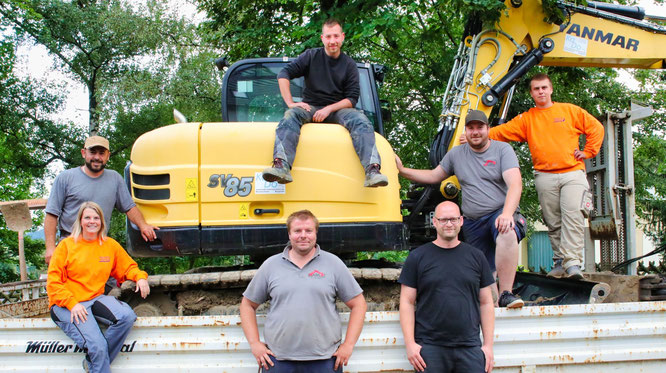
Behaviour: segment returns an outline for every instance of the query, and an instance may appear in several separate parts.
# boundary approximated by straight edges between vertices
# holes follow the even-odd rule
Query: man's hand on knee
[[[298,107],[303,109],[309,112],[311,111],[311,106],[304,102],[294,102],[294,103],[287,106],[291,109]]]
[[[513,229],[514,225],[513,215],[509,214],[505,214],[503,213],[498,216],[495,222],[495,225],[499,233],[505,233],[509,232]]]

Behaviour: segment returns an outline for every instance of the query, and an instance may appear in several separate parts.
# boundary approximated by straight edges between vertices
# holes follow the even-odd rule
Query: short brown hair
[[[305,220],[310,219],[314,221],[315,225],[315,230],[318,231],[319,226],[319,222],[318,220],[312,212],[306,209],[302,210],[300,210],[293,213],[288,217],[286,222],[288,231],[290,231],[291,225],[292,222],[297,219],[300,220]]]
[[[340,26],[341,30],[343,28],[342,24],[338,19],[334,18],[329,18],[323,23],[322,30],[324,26],[325,27],[332,27],[336,25]]]
[[[552,82],[550,78],[547,74],[543,73],[536,73],[530,80],[530,88],[533,81],[537,81],[548,80],[552,88]]]

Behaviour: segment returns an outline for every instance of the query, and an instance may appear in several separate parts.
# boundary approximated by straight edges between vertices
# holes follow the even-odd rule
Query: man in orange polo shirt
[[[537,74],[530,80],[530,93],[535,103],[535,107],[504,124],[490,129],[489,136],[493,140],[527,142],[531,152],[535,173],[535,184],[554,255],[554,265],[552,270],[547,274],[551,277],[566,277],[574,279],[583,279],[581,269],[583,258],[585,209],[590,206],[588,199],[589,187],[586,175],[584,160],[593,157],[598,153],[604,137],[604,128],[599,121],[583,109],[573,104],[552,102],[553,85],[547,74]],[[579,149],[579,139],[581,134],[585,135],[586,140],[584,150]]]

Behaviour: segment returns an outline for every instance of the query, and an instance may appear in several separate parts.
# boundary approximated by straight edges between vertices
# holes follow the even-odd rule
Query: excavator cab
[[[377,147],[383,160],[382,172],[389,177],[389,186],[381,188],[363,188],[364,171],[354,150],[348,131],[338,124],[312,123],[303,125],[295,161],[292,167],[293,182],[285,185],[265,182],[261,176],[262,170],[271,164],[275,129],[286,108],[280,95],[276,77],[289,60],[285,58],[244,59],[229,67],[224,76],[222,91],[223,123],[178,123],[153,130],[139,137],[133,147],[130,161],[125,170],[125,176],[131,195],[149,223],[160,227],[157,241],[144,242],[138,228],[128,221],[128,251],[135,256],[152,257],[186,255],[248,255],[259,260],[280,251],[288,241],[285,220],[293,211],[310,209],[320,220],[318,242],[321,247],[342,257],[356,257],[356,252],[402,250],[407,249],[407,235],[400,210],[399,185],[393,150],[383,136],[383,116],[377,88],[384,69],[379,65],[359,64],[361,93],[357,108],[365,113],[375,126]],[[292,94],[298,100],[302,95],[303,79],[296,79],[291,84]]]

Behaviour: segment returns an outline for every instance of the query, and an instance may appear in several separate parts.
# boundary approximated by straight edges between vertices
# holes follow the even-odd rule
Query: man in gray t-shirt
[[[523,306],[524,302],[512,292],[518,260],[518,244],[525,234],[525,220],[517,211],[522,191],[522,181],[517,158],[512,148],[504,143],[488,139],[489,125],[485,113],[477,110],[470,110],[466,117],[465,124],[467,143],[453,148],[446,154],[438,166],[431,170],[417,170],[404,167],[397,156],[396,161],[400,175],[413,181],[426,184],[436,184],[451,176],[456,175],[462,187],[462,209],[465,219],[462,229],[464,241],[483,251],[490,267],[498,275],[499,295],[498,303],[500,307],[518,308]]]
[[[132,199],[122,177],[115,170],[105,170],[110,154],[108,139],[98,136],[91,136],[86,141],[84,147],[81,151],[85,165],[64,171],[55,178],[45,210],[46,214],[44,223],[45,241],[46,250],[45,259],[48,264],[56,246],[56,236],[59,231],[61,238],[67,237],[70,233],[80,207],[83,202],[92,201],[100,205],[104,214],[106,227],[110,226],[111,213],[114,207],[127,215],[131,222],[137,225],[146,241],[155,239],[157,234],[153,231],[158,228],[147,224],[142,214]]]
[[[320,249],[316,242],[318,220],[309,210],[302,210],[291,214],[287,220],[289,243],[283,252],[270,257],[260,267],[244,293],[240,308],[241,324],[252,351],[259,365],[265,369],[276,367],[279,372],[284,371],[333,372],[342,372],[342,367],[347,364],[362,328],[366,309],[366,303],[360,287],[342,261],[336,256]],[[270,305],[264,328],[265,343],[260,342],[256,316],[257,306],[269,300]],[[341,323],[335,304],[336,298],[341,299],[351,310],[347,331],[343,343]]]

